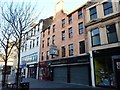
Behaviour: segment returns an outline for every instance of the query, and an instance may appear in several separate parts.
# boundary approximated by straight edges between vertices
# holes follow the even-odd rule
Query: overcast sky
[[[46,18],[52,15],[54,15],[54,8],[57,1],[57,0],[3,0],[0,2],[6,2],[7,1],[8,3],[12,1],[17,2],[23,2],[21,1],[28,2],[33,2],[31,3],[35,5],[36,3],[36,8],[39,13],[42,9],[42,12],[40,16],[40,18]],[[73,10],[87,2],[89,0],[64,0],[64,4],[65,2],[64,7],[64,8],[70,12],[73,11]]]

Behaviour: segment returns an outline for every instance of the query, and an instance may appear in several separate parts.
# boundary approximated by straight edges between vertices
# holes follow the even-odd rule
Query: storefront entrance
[[[33,65],[28,65],[28,77],[31,78],[36,78],[37,70],[37,65],[35,64]]]
[[[119,67],[120,63],[119,64],[120,60],[120,59],[116,59],[112,57],[117,56],[120,54],[120,52],[119,54],[120,48],[109,48],[111,49],[106,49],[93,51],[94,64],[95,72],[95,82],[96,86],[104,87],[113,88],[117,87],[116,84],[119,84],[120,79],[119,75],[120,77],[120,69],[116,68]]]
[[[116,78],[115,78],[117,85],[116,86],[118,90],[120,90],[120,55],[117,55],[112,57],[114,67],[113,67],[115,75]]]

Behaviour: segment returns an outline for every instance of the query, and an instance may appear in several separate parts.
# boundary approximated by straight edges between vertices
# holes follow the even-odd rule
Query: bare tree
[[[31,3],[24,3],[24,2],[17,4],[16,2],[14,5],[14,2],[12,2],[8,5],[9,4],[4,4],[7,6],[2,6],[2,15],[3,19],[7,21],[11,26],[13,30],[14,34],[13,35],[16,39],[17,40],[17,44],[16,44],[18,51],[18,62],[17,77],[17,82],[16,80],[17,85],[17,89],[18,89],[19,83],[18,79],[19,77],[19,73],[20,57],[20,52],[23,40],[22,42],[22,36],[23,36],[25,31],[31,29],[31,27],[34,23],[34,22],[37,18],[35,15],[35,6],[32,6]]]
[[[7,62],[11,53],[12,53],[12,50],[16,43],[17,42],[12,40],[12,36],[13,32],[12,29],[11,29],[9,24],[4,23],[3,27],[1,29],[1,35],[0,40],[1,46],[3,49],[2,55],[1,56],[5,63],[3,75],[3,83],[2,83],[4,87],[6,80],[6,75],[7,71],[6,73],[7,67]],[[15,40],[15,39],[14,38],[14,40]]]

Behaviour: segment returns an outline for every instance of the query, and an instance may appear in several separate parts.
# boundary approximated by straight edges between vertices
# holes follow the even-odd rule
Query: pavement
[[[82,85],[72,84],[65,83],[61,83],[50,81],[39,80],[27,78],[26,78],[22,81],[25,82],[30,82],[30,87],[31,89],[29,90],[33,90],[35,88],[42,88],[47,89],[47,88],[52,90],[53,89],[57,89],[55,90],[59,89],[63,90],[64,88],[65,90],[68,89],[69,90],[70,89],[74,90],[72,89],[77,90],[75,89],[84,90],[115,90],[115,89],[101,88],[94,87]]]
[[[94,87],[82,85],[72,84],[64,83],[60,83],[52,81],[38,80],[31,78],[25,78],[24,77],[23,82],[29,82],[29,90],[40,90],[44,89],[45,90],[45,89],[54,90],[59,90],[57,89],[64,90],[114,90],[116,89],[102,88]],[[10,82],[14,82],[15,80],[15,76],[9,76],[8,81]],[[1,90],[1,82],[0,84],[0,90]],[[25,90],[27,90],[26,88]]]

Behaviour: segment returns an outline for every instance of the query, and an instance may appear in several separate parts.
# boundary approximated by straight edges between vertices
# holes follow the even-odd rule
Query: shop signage
[[[21,62],[22,60],[22,64],[26,63],[30,63],[35,62],[38,60],[38,53],[37,52],[23,57],[22,58]]]
[[[34,67],[34,65],[29,65],[29,67]]]
[[[26,63],[21,65],[20,64],[20,68],[22,68],[26,67]]]
[[[50,55],[58,55],[58,50],[56,49],[50,49],[49,51]]]
[[[88,55],[87,55],[81,58],[81,56],[68,58],[61,59],[55,60],[52,61],[52,65],[59,64],[64,64],[77,63],[82,63],[86,62],[84,63],[89,62],[88,59]]]
[[[58,51],[57,46],[53,45],[50,45],[50,47],[49,54],[52,55],[57,55],[58,57],[59,53],[59,49]]]

